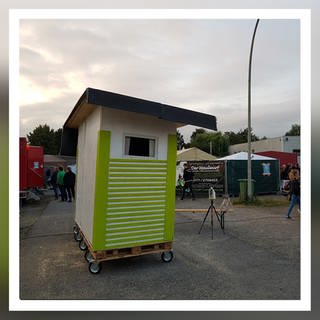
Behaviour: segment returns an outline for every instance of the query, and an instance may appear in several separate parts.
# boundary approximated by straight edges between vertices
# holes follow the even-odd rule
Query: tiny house
[[[77,103],[64,124],[62,138],[61,155],[77,155],[76,199],[75,208],[75,236],[88,257],[89,269],[92,273],[96,273],[101,269],[97,262],[110,259],[157,251],[170,252],[174,235],[175,190],[176,168],[176,131],[177,127],[189,124],[216,130],[216,117],[159,103],[95,89],[87,88]]]

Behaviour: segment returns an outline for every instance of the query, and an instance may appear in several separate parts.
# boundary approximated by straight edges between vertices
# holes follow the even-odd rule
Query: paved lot
[[[73,204],[56,201],[51,197],[45,197],[39,202],[22,206],[20,217],[20,268],[20,299],[27,299],[160,299],[179,300],[206,299],[231,300],[252,299],[300,299],[300,218],[295,211],[293,222],[285,218],[286,207],[254,207],[234,206],[234,211],[225,216],[225,235],[221,230],[215,217],[214,221],[214,239],[211,241],[211,228],[208,218],[201,234],[197,234],[205,213],[176,213],[175,225],[174,258],[171,263],[162,263],[159,253],[105,262],[99,275],[93,275],[88,272],[88,266],[78,245],[73,238]],[[209,204],[208,199],[182,200],[176,199],[176,208],[208,208]]]

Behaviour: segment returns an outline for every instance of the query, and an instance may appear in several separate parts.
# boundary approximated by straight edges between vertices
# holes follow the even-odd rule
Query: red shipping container
[[[20,192],[26,191],[29,189],[36,187],[44,187],[44,156],[43,147],[39,146],[31,146],[27,144],[27,139],[24,137],[20,137],[19,162],[19,169],[20,177],[19,175],[20,188]]]
[[[296,165],[298,162],[298,155],[295,153],[284,152],[276,151],[267,151],[263,152],[255,152],[255,154],[266,156],[278,159],[279,161],[280,167],[289,163]]]
[[[28,188],[39,187],[43,187],[44,185],[44,162],[43,147],[39,146],[33,146],[27,145],[27,186]]]
[[[27,139],[23,137],[20,137],[20,160],[19,164],[20,170],[20,190],[26,190],[27,188]]]

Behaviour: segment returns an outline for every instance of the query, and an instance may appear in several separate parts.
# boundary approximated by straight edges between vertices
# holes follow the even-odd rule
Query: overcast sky
[[[183,108],[211,114],[217,117],[218,130],[222,132],[229,131],[236,132],[247,127],[248,60],[255,20],[22,20],[20,26],[20,136],[25,136],[37,126],[46,123],[54,129],[61,128],[78,99],[87,87],[91,87],[164,103]],[[298,20],[260,20],[255,41],[252,70],[252,126],[255,134],[260,137],[275,137],[283,135],[296,123],[300,124],[300,25]],[[194,127],[187,126],[180,130],[187,141]]]

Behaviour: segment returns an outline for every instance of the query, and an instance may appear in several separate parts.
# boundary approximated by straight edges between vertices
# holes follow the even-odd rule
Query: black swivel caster
[[[85,260],[89,263],[95,260],[94,259],[94,258],[90,252],[91,251],[86,250],[85,254],[84,255]]]
[[[86,251],[87,250],[87,246],[84,240],[82,239],[83,240],[79,241],[79,247],[82,251]]]
[[[96,261],[91,261],[88,266],[90,273],[94,274],[98,274],[101,270],[101,263]]]
[[[167,252],[162,252],[161,257],[162,261],[167,263],[172,261],[173,257],[173,252],[171,251],[165,251]]]

